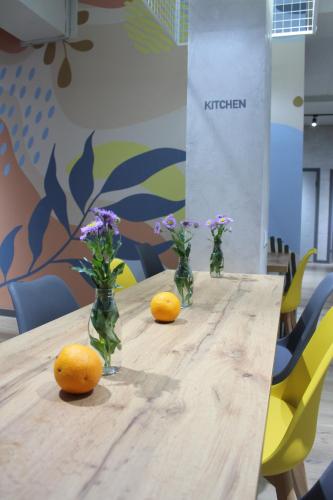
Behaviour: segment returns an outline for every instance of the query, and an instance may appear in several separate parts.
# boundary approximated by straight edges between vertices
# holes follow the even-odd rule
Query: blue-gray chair
[[[302,498],[302,500],[333,500],[333,462],[332,461],[321,477],[313,486]]]
[[[27,282],[13,282],[8,285],[9,290],[15,310],[19,333],[21,334],[80,308],[66,283],[58,277],[53,275],[47,275],[33,281]]]
[[[152,246],[147,243],[142,244],[136,244],[136,248],[139,255],[142,266],[144,272],[145,278],[149,278],[164,271],[164,267],[158,255]]]
[[[272,384],[276,384],[282,381],[289,375],[304,351],[316,328],[322,309],[330,295],[333,293],[333,273],[329,273],[321,282],[317,287],[292,332],[285,337],[278,339],[277,344],[274,363]]]

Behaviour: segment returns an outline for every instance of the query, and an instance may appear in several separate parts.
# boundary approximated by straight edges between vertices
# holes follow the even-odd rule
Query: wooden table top
[[[117,295],[123,328],[123,358],[121,371],[115,376],[103,379],[91,395],[82,397],[61,394],[53,378],[52,366],[55,357],[64,344],[87,341],[87,323],[90,307],[86,307],[20,336],[0,344],[0,497],[4,499],[56,499],[169,500],[255,499],[282,294],[283,280],[277,276],[227,274],[221,279],[211,279],[207,273],[195,273],[194,306],[183,311],[175,323],[165,325],[154,323],[149,310],[149,301],[156,291],[173,290],[173,272],[166,271]]]
[[[290,254],[282,253],[268,253],[267,260],[267,272],[273,272],[283,274],[287,273],[290,261]]]

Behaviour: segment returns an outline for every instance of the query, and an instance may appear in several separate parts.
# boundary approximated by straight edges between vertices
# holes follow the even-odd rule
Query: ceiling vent
[[[0,0],[0,27],[20,40],[24,45],[40,43],[57,40],[70,38],[75,36],[77,25],[77,0]]]
[[[165,31],[174,41],[178,45],[186,45],[188,36],[188,24],[189,4],[189,0],[143,0],[144,3]]]
[[[316,32],[317,14],[318,0],[274,0],[273,13],[273,23],[272,34],[274,37],[289,36],[312,34]]]

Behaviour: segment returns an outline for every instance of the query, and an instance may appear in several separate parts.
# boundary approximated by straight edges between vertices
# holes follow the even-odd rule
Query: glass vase
[[[185,308],[192,305],[193,287],[193,274],[189,262],[189,258],[180,258],[178,266],[175,272],[174,280],[176,285],[177,293],[181,301],[181,307]]]
[[[90,343],[100,354],[104,361],[103,375],[113,375],[119,371],[121,358],[120,353],[121,347],[120,332],[121,328],[118,309],[114,296],[114,290],[110,289],[96,289],[96,294],[95,301],[92,307],[89,323],[89,331]]]
[[[221,239],[215,239],[214,242],[213,250],[210,257],[210,276],[213,278],[221,278],[224,267],[224,258],[222,248],[222,243]]]

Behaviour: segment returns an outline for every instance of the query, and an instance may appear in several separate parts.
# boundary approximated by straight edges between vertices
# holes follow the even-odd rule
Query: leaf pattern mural
[[[133,186],[139,184],[156,173],[169,166],[180,163],[185,161],[186,157],[185,152],[177,149],[169,148],[159,148],[141,154],[129,159],[121,164],[112,172],[102,188],[102,193],[128,188]]]
[[[94,161],[94,154],[92,146],[92,142],[93,132],[86,140],[83,153],[71,170],[69,177],[69,183],[72,195],[81,211],[83,214],[87,202],[93,191],[94,187],[93,169]]]
[[[54,211],[58,219],[66,229],[68,233],[70,232],[69,223],[67,212],[67,201],[66,196],[61,186],[58,181],[56,173],[55,145],[52,150],[45,178],[44,183],[45,192],[47,197],[47,202]]]
[[[52,148],[44,180],[45,195],[39,200],[33,209],[26,228],[28,244],[31,252],[31,259],[24,272],[8,279],[8,272],[15,258],[14,251],[14,243],[16,236],[23,227],[17,226],[10,231],[0,246],[0,267],[3,273],[4,279],[0,284],[0,290],[12,281],[27,279],[46,271],[51,265],[54,273],[57,268],[66,270],[66,277],[71,266],[87,254],[87,249],[78,239],[80,226],[89,220],[90,209],[94,206],[105,205],[105,198],[109,198],[110,204],[106,206],[112,209],[121,217],[124,230],[122,234],[122,244],[118,256],[126,261],[139,261],[136,244],[148,241],[155,248],[157,252],[164,255],[170,253],[171,241],[164,241],[161,236],[154,235],[151,222],[146,222],[172,212],[179,213],[184,207],[184,199],[172,200],[146,192],[126,195],[112,203],[112,192],[141,185],[155,175],[171,166],[184,160],[186,154],[178,149],[168,148],[157,148],[134,156],[116,165],[104,183],[95,186],[94,173],[95,157],[93,143],[94,131],[85,140],[82,153],[70,169],[68,182],[71,193],[66,193],[57,176],[56,146]],[[45,255],[44,248],[49,229],[56,222],[62,230],[62,238],[54,242],[52,251]],[[81,220],[71,225],[68,214],[68,197],[72,197],[82,214]],[[84,281],[84,286],[92,284],[82,276],[78,278]],[[70,248],[77,248],[74,255]],[[168,172],[172,175],[172,169]]]
[[[30,267],[30,271],[32,269],[35,263],[41,254],[42,250],[44,236],[49,223],[50,216],[51,212],[51,207],[46,196],[39,201],[31,216],[28,227],[28,233],[29,245],[31,250],[32,256],[32,262]]]
[[[0,267],[3,273],[5,280],[9,270],[12,264],[14,256],[14,247],[15,237],[22,227],[23,226],[16,226],[4,239],[0,246]]]
[[[155,219],[167,214],[176,212],[185,206],[185,200],[177,201],[168,200],[154,195],[146,194],[137,194],[125,198],[118,202],[110,205],[107,208],[114,211],[121,218],[123,218],[129,221],[138,222]]]

